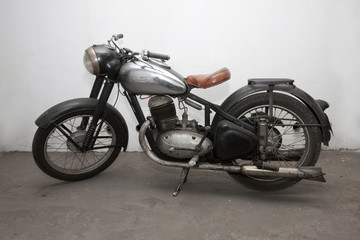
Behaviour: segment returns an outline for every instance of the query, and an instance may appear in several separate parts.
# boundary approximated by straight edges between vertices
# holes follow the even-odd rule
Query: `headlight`
[[[90,73],[95,75],[99,74],[99,65],[98,60],[96,56],[96,54],[93,48],[94,47],[90,47],[86,49],[83,58],[83,62],[85,67]]]
[[[91,74],[98,75],[105,75],[112,80],[116,80],[120,69],[120,59],[118,54],[115,49],[107,45],[93,45],[85,50],[83,58],[83,62],[85,67]]]

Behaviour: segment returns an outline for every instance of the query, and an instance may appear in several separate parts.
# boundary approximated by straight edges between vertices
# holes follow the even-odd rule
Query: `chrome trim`
[[[90,47],[85,50],[89,55],[92,63],[92,65],[94,70],[94,74],[96,75],[99,74],[100,70],[100,69],[97,57],[95,52],[93,48],[94,47]]]

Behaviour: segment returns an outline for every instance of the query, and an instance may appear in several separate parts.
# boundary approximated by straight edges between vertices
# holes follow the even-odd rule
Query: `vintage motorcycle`
[[[40,169],[51,177],[67,181],[76,181],[90,178],[109,167],[119,154],[121,150],[126,151],[128,142],[128,128],[125,120],[118,110],[107,102],[115,84],[119,87],[118,93],[124,94],[138,120],[139,141],[144,153],[156,163],[165,166],[182,168],[180,179],[172,195],[177,196],[186,180],[190,169],[202,169],[226,171],[233,179],[253,189],[267,191],[283,189],[305,179],[325,182],[321,168],[314,167],[318,159],[322,143],[328,146],[332,130],[327,116],[323,111],[330,106],[324,100],[315,100],[308,94],[294,85],[294,79],[249,79],[247,85],[234,92],[219,106],[191,93],[194,88],[209,88],[222,83],[230,79],[230,71],[225,67],[211,74],[192,75],[185,78],[168,66],[165,61],[170,59],[167,55],[144,51],[141,54],[119,46],[117,42],[123,35],[113,35],[107,44],[91,46],[85,50],[83,61],[86,69],[96,78],[89,98],[79,98],[63,102],[52,107],[43,113],[35,122],[38,128],[33,141],[33,156]],[[204,113],[204,123],[188,118],[189,106]],[[148,105],[151,116],[145,117],[138,100],[143,96],[149,96]],[[179,110],[182,114],[181,119],[177,115],[174,99],[178,101]],[[120,83],[124,91],[120,91]],[[211,118],[212,113],[216,114]]]

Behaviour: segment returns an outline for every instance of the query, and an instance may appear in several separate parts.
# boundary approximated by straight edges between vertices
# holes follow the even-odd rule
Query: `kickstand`
[[[173,196],[176,197],[180,192],[184,183],[187,181],[187,177],[190,169],[188,168],[183,168],[182,170],[178,184],[174,192],[173,191]]]

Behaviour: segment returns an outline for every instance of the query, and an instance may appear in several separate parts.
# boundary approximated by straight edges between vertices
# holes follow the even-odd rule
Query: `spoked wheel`
[[[75,112],[70,113],[56,121],[55,124],[50,125],[47,129],[39,128],[34,136],[33,147],[33,154],[35,161],[41,170],[50,176],[59,179],[69,181],[75,181],[89,178],[99,173],[107,168],[115,160],[124,144],[125,140],[122,133],[128,129],[119,121],[110,114],[100,120],[95,132],[98,132],[98,137],[88,151],[82,151],[75,146],[74,142],[81,146],[85,138],[88,128],[93,117],[93,110],[80,110]]]
[[[313,166],[316,164],[321,148],[320,129],[317,127],[310,127],[300,126],[303,124],[314,124],[318,122],[312,112],[303,104],[296,99],[284,94],[274,94],[273,109],[273,117],[269,118],[269,93],[262,93],[247,97],[236,104],[230,109],[229,113],[247,123],[253,124],[261,118],[266,118],[269,123],[267,144],[269,148],[265,161],[270,163],[279,167],[290,167]],[[268,191],[283,189],[297,183],[300,179],[261,177],[252,177],[241,174],[229,172],[230,176],[239,182],[252,189]],[[249,164],[249,159],[237,159],[230,164],[236,165]]]

